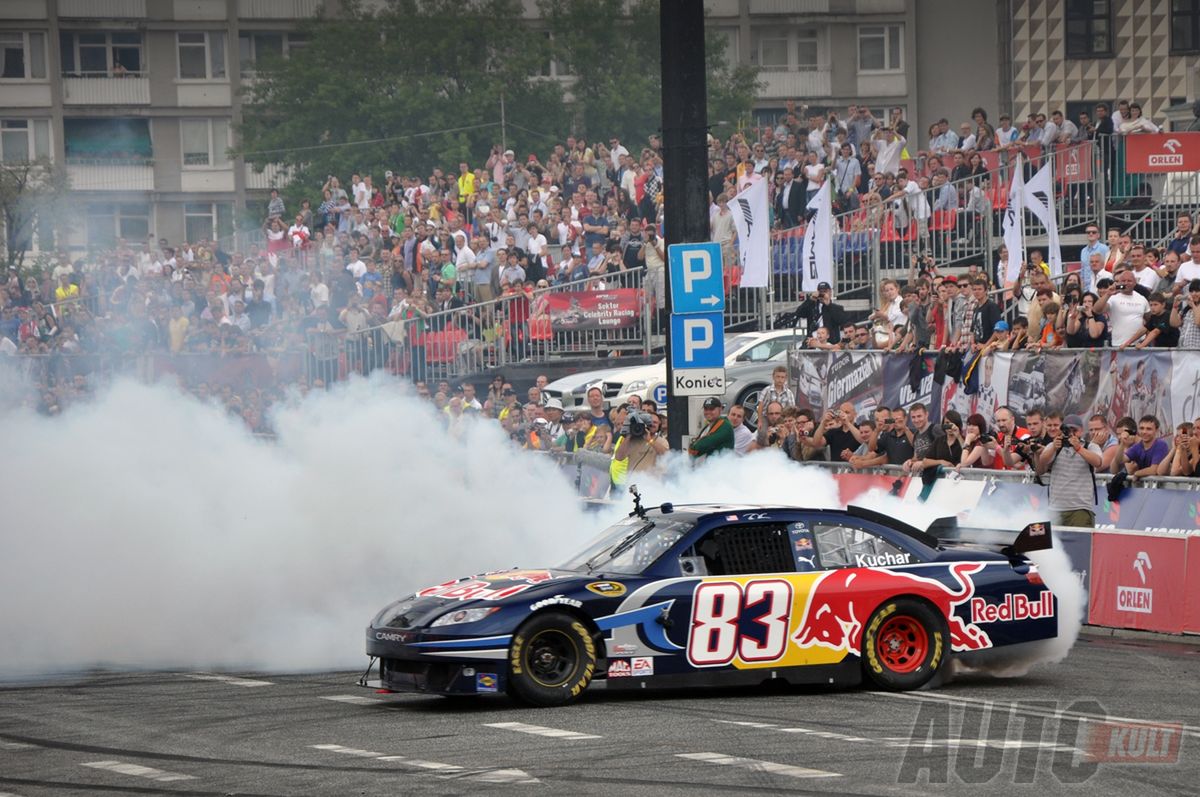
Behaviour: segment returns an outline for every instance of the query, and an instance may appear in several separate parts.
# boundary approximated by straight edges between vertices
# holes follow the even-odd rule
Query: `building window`
[[[0,32],[0,79],[46,79],[46,54],[45,37],[44,33]]]
[[[818,34],[816,30],[807,28],[790,30],[786,28],[772,27],[760,27],[751,30],[751,62],[765,71],[785,71],[808,70],[816,68],[819,62]]]
[[[1112,56],[1111,0],[1066,0],[1066,56],[1080,58]]]
[[[554,58],[549,58],[540,64],[533,77],[550,78],[556,79],[570,76],[569,68],[567,64]],[[552,34],[548,31],[542,31],[542,35],[546,41],[545,45],[548,51],[554,53],[554,48]]]
[[[885,26],[862,26],[858,27],[859,72],[895,72],[903,69],[902,45],[903,25],[887,25]]]
[[[307,37],[301,34],[277,32],[244,32],[239,35],[240,72],[243,77],[253,77],[261,60],[268,60],[273,57],[290,57],[307,45]]]
[[[52,157],[50,142],[50,127],[49,120],[43,119],[28,120],[24,119],[2,119],[0,123],[0,162],[26,162],[33,159]]]
[[[118,238],[133,241],[146,241],[150,235],[150,221],[151,211],[149,203],[91,203],[87,208],[86,227],[89,243],[105,246],[113,246]]]
[[[147,164],[152,157],[152,149],[149,120],[144,118],[88,118],[65,118],[63,122],[65,153],[68,163],[115,163],[139,165]]]
[[[184,167],[203,167],[226,168],[230,165],[227,150],[230,146],[229,129],[229,121],[225,119],[185,119],[180,121],[181,131],[183,162]]]
[[[191,243],[218,239],[232,234],[232,203],[216,202],[218,203],[184,203],[185,239]]]
[[[222,79],[226,77],[225,54],[225,35],[221,32],[181,32],[177,34],[179,73],[179,79],[204,80]]]
[[[65,32],[60,34],[61,66],[64,77],[122,77],[128,75],[141,75],[143,71],[143,43],[142,34],[138,32]]]
[[[1171,52],[1194,52],[1200,49],[1200,0],[1172,0],[1171,11]]]

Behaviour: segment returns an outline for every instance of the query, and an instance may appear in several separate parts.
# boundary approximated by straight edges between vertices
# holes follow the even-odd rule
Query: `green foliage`
[[[289,206],[332,173],[344,179],[354,170],[379,177],[388,169],[422,176],[435,165],[454,172],[460,159],[479,166],[500,139],[500,101],[504,97],[508,146],[521,153],[546,151],[573,130],[592,137],[616,135],[635,143],[662,127],[657,4],[654,0],[633,0],[626,15],[622,0],[540,0],[541,20],[525,19],[520,0],[394,0],[376,13],[349,2],[337,18],[320,18],[302,26],[309,43],[289,58],[260,59],[257,76],[246,88],[240,152],[254,167],[279,162],[293,167],[297,191]],[[729,67],[718,36],[708,41],[710,119],[733,122],[748,115],[756,88],[754,70]],[[553,56],[577,79],[563,81],[529,76],[543,74]]]
[[[33,161],[0,164],[0,213],[3,221],[6,265],[20,266],[36,231],[46,245],[53,242],[55,230],[60,234],[65,233],[70,216],[70,185],[66,171],[44,157]]]
[[[260,167],[277,161],[295,167],[297,182],[307,186],[306,196],[331,173],[344,179],[354,170],[380,177],[387,168],[415,175],[436,165],[454,169],[463,158],[476,166],[501,139],[500,108],[502,95],[508,119],[536,132],[508,128],[508,145],[514,149],[543,148],[566,135],[567,114],[557,82],[528,80],[546,54],[546,39],[522,19],[520,0],[398,0],[376,14],[351,6],[343,16],[315,20],[301,29],[308,35],[308,46],[290,58],[259,62],[257,79],[247,89],[241,148],[248,162]]]

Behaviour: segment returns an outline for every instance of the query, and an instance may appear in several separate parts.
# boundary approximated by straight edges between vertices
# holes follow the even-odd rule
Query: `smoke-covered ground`
[[[624,498],[607,513],[585,513],[568,480],[548,459],[513,450],[494,423],[472,424],[457,436],[447,434],[430,407],[411,397],[399,383],[383,380],[355,382],[283,407],[275,415],[276,442],[254,440],[239,419],[169,387],[123,382],[58,417],[44,418],[11,402],[12,384],[0,384],[0,436],[10,457],[0,497],[0,672],[6,678],[91,668],[219,668],[290,671],[355,668],[363,664],[363,630],[376,609],[417,588],[471,573],[511,566],[545,566],[562,561],[628,506]],[[663,483],[641,482],[646,501],[768,503],[838,507],[836,484],[827,472],[800,468],[770,452],[743,459],[717,459],[694,471],[680,460]],[[1081,589],[1060,551],[1042,569],[1059,597],[1061,618],[1082,610]],[[872,493],[865,502],[923,527],[938,509]],[[1062,622],[1070,642],[1022,658],[1020,665],[1065,656],[1079,624]]]

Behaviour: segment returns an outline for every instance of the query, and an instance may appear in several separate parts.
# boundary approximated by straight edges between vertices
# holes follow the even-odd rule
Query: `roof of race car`
[[[743,513],[754,514],[777,512],[818,512],[842,515],[874,522],[901,533],[931,548],[939,548],[939,542],[936,536],[883,513],[854,505],[843,508],[811,507],[776,505],[725,504],[686,504],[676,505],[665,503],[659,506],[646,508],[646,515],[665,516],[675,514],[685,514],[698,521],[713,515],[725,515],[727,520],[747,520],[752,519],[740,517]],[[755,517],[754,520],[768,520],[768,517]],[[733,519],[727,515],[739,515]]]

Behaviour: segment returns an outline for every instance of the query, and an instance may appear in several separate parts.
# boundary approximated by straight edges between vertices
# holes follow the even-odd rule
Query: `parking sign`
[[[670,271],[670,284],[673,314],[684,314],[723,312],[725,304],[721,251],[719,243],[690,243],[686,244],[673,244],[668,247],[668,260]]]

